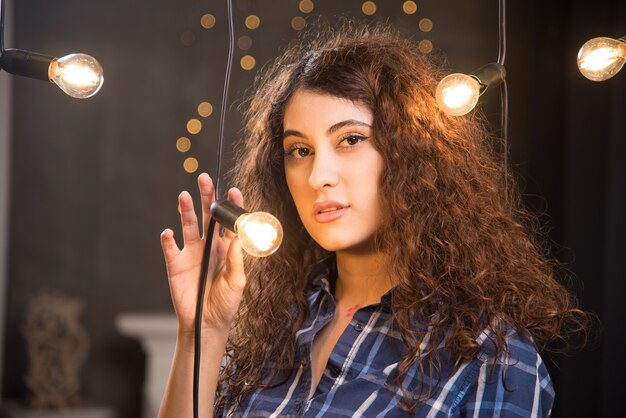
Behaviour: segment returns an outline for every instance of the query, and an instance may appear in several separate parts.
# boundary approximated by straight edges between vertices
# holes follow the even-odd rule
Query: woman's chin
[[[315,241],[325,250],[331,252],[342,252],[348,254],[368,254],[374,252],[374,249],[371,240],[353,242],[344,240],[336,239],[338,240],[323,240]]]

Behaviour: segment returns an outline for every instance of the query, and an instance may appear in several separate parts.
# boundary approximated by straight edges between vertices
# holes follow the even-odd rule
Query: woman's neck
[[[392,288],[393,284],[389,274],[387,259],[382,253],[369,253],[365,254],[359,253],[336,252],[337,268],[337,279],[335,285],[335,299],[338,305],[359,308],[380,302],[381,297]]]

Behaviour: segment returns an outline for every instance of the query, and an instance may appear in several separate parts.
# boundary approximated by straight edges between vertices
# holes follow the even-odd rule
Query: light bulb
[[[238,235],[243,249],[251,255],[258,257],[265,257],[275,252],[279,247],[282,242],[283,234],[282,228],[278,220],[273,216],[265,212],[254,212],[244,214],[239,217],[235,224],[235,231]]]
[[[476,105],[481,92],[481,86],[477,79],[468,75],[460,73],[455,73],[447,76],[441,80],[436,89],[436,99],[440,108],[450,115],[455,116],[459,116],[464,115],[471,111]]]
[[[71,96],[77,98],[88,98],[96,94],[103,84],[103,70],[98,61],[89,55],[77,53],[68,55],[52,61],[49,68],[49,79],[57,85],[62,91]]]
[[[279,248],[282,242],[283,232],[281,224],[275,217],[268,213],[264,212],[249,212],[227,200],[214,201],[210,209],[212,217],[221,225],[230,230],[238,234],[243,249],[252,256],[261,257],[269,256]]]
[[[578,67],[583,76],[593,81],[604,81],[612,77],[620,71],[626,61],[626,41],[623,39],[615,39],[604,37],[598,37],[590,40],[585,43],[578,52],[577,61]]]

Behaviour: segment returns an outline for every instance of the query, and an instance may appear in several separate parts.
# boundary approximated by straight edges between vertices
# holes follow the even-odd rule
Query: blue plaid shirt
[[[246,396],[239,405],[227,407],[224,411],[216,411],[218,415],[240,417],[404,417],[411,416],[399,407],[403,394],[395,385],[397,370],[405,351],[398,329],[394,326],[389,307],[390,294],[385,295],[379,304],[368,306],[357,311],[331,353],[325,370],[313,396],[308,400],[312,377],[310,356],[314,337],[334,317],[335,303],[329,286],[329,272],[325,271],[313,278],[308,298],[310,315],[297,335],[296,367],[287,381],[276,387],[259,389]],[[494,362],[494,348],[486,330],[477,338],[482,349],[475,358],[455,368],[449,356],[441,349],[442,376],[430,398],[416,407],[413,417],[538,417],[549,416],[554,397],[554,392],[549,375],[532,341],[522,333],[511,332],[508,339],[509,357]],[[413,369],[404,377],[404,388],[410,390],[429,380]]]

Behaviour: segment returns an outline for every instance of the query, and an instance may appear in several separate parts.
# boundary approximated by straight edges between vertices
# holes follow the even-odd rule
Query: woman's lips
[[[337,202],[328,201],[314,205],[314,217],[317,223],[324,223],[331,222],[341,217],[346,213],[349,208],[349,206],[344,205]]]

